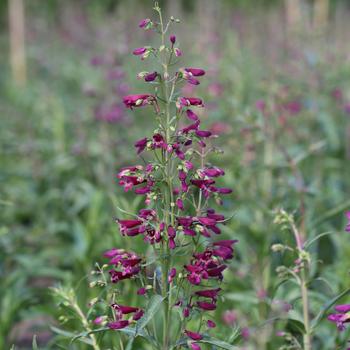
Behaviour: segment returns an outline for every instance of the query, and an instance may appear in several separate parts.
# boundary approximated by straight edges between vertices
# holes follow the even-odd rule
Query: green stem
[[[303,316],[305,331],[303,338],[304,348],[304,350],[311,350],[312,348],[311,330],[310,326],[309,311],[309,299],[308,295],[307,282],[305,270],[305,267],[303,267],[301,273],[301,292],[302,300],[303,312]]]
[[[169,328],[170,308],[169,299],[169,286],[168,279],[170,260],[169,258],[170,254],[167,242],[166,240],[163,246],[162,269],[162,295],[164,299],[164,318],[163,341],[163,348],[164,350],[168,349],[170,331]],[[168,68],[167,56],[165,48],[165,33],[163,20],[161,12],[160,10],[159,13],[162,45],[164,54],[163,55],[164,59],[162,62],[163,71],[162,84],[164,97],[166,121],[165,130],[165,135],[166,143],[169,144],[171,136],[170,133],[170,104],[168,84],[169,75]],[[166,186],[165,195],[165,222],[167,226],[174,225],[174,212],[173,193],[171,171],[172,166],[171,161],[171,155],[169,155],[167,151],[164,151],[164,156],[163,157],[165,169],[165,182]]]
[[[97,342],[97,340],[94,334],[89,332],[93,331],[92,330],[89,325],[89,323],[85,315],[75,300],[72,300],[71,303],[74,309],[78,315],[81,321],[83,326],[89,334],[89,338],[91,339],[92,344],[91,344],[94,350],[100,350],[100,348]]]

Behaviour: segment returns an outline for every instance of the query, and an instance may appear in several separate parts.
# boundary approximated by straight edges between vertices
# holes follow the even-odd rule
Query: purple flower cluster
[[[104,253],[104,256],[110,259],[108,264],[115,267],[109,271],[112,283],[116,283],[122,280],[132,278],[140,272],[140,263],[142,259],[132,252],[127,252],[123,249],[118,249],[114,248]]]
[[[124,249],[112,248],[104,253],[104,257],[109,260],[106,266],[112,266],[109,270],[110,279],[111,283],[115,284],[121,281],[136,278],[140,272],[142,259],[135,253],[126,251]],[[143,316],[144,312],[142,308],[123,305],[114,302],[110,304],[110,309],[113,314],[111,321],[107,315],[101,315],[94,319],[95,324],[107,323],[107,325],[110,329],[117,330],[127,327],[133,322],[138,321]],[[131,228],[135,223],[130,220],[124,223],[126,227]],[[146,294],[140,288],[136,294],[140,295]],[[128,316],[132,314],[132,317]]]
[[[190,283],[194,285],[198,285],[204,280],[213,279],[217,279],[221,281],[223,278],[222,272],[227,268],[227,265],[222,262],[229,260],[233,258],[233,249],[232,245],[236,243],[236,240],[225,240],[223,241],[218,241],[213,243],[211,247],[207,247],[205,251],[201,253],[194,253],[190,264],[186,265],[185,268],[187,271],[187,278]]]

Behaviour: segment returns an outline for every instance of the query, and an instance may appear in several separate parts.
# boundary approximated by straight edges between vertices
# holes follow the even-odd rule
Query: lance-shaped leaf
[[[337,301],[341,299],[344,296],[350,293],[350,288],[348,288],[338,295],[333,298],[329,301],[323,305],[320,311],[317,315],[311,322],[311,327],[313,331],[316,328],[320,322],[324,317],[326,313],[333,305],[337,303]]]
[[[159,309],[164,299],[162,296],[158,295],[154,295],[150,300],[148,304],[144,314],[141,319],[137,322],[136,329],[136,333],[137,333],[143,329],[152,319],[155,316]]]

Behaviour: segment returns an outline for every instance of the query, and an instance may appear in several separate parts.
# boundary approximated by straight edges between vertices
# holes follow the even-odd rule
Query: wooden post
[[[290,33],[296,32],[298,30],[301,23],[301,7],[300,0],[285,0],[286,19],[287,23],[287,32]]]
[[[13,78],[14,82],[19,86],[25,86],[26,82],[26,70],[25,47],[25,28],[24,7],[23,0],[8,0],[9,22],[10,50],[10,60]]]
[[[329,9],[329,0],[315,0],[314,6],[313,21],[313,25],[314,29],[324,28],[327,24],[328,23]]]

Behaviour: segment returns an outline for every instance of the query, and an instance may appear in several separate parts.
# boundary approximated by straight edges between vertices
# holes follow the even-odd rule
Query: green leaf
[[[225,298],[226,298],[233,301],[239,302],[243,302],[247,304],[251,304],[255,305],[259,303],[259,301],[257,297],[251,293],[229,293],[225,294]]]
[[[231,350],[237,350],[241,349],[237,347],[228,343],[212,337],[206,336],[201,340],[196,342],[200,343],[204,343],[214,345],[222,349]],[[174,345],[171,346],[170,349],[173,349],[179,346],[184,345],[188,343],[188,338],[182,338]],[[240,334],[241,333],[237,333],[236,338],[238,338]],[[233,338],[232,342],[234,340]]]
[[[342,212],[343,212],[348,208],[350,207],[350,200],[348,200],[337,206],[338,207],[333,208],[322,215],[313,223],[312,222],[312,227],[316,227],[317,226],[323,222],[337,215]]]
[[[287,329],[291,329],[292,331],[296,331],[300,333],[300,334],[304,334],[306,333],[304,323],[299,320],[291,318],[288,318],[287,321]]]
[[[74,334],[74,336],[71,340],[71,343],[75,342],[77,340],[84,341],[84,339],[92,343],[91,339],[88,338],[90,334],[98,333],[103,332],[110,330],[108,327],[103,327],[101,328],[96,329],[89,331],[85,331],[78,334]]]
[[[314,329],[315,329],[323,318],[326,312],[340,299],[344,296],[350,293],[350,288],[348,288],[338,295],[333,298],[329,301],[323,305],[320,311],[317,315],[311,322],[311,328]]]
[[[84,338],[87,334],[89,332],[85,332],[78,334],[63,330],[53,326],[50,327],[53,332],[57,334],[67,338],[71,338],[73,340],[71,340],[72,342],[76,340],[77,339],[82,342],[89,345],[92,345],[92,343],[91,339],[85,338]]]
[[[335,231],[326,231],[328,232],[324,232],[320,234],[319,234],[310,240],[305,242],[304,247],[305,248],[309,247],[311,244],[317,241],[321,238],[328,235],[335,233],[338,233]]]
[[[132,348],[134,341],[135,338],[130,338],[129,342],[128,343],[126,348],[124,349],[127,350],[132,350]]]
[[[143,316],[137,323],[136,327],[136,331],[138,334],[138,331],[143,329],[152,319],[155,316],[159,309],[164,299],[163,297],[159,295],[154,295],[150,300],[148,304],[145,312]]]
[[[235,346],[220,340],[210,337],[206,337],[199,342],[201,343],[205,343],[209,344],[214,345],[222,349],[231,350],[238,350],[239,348]]]

